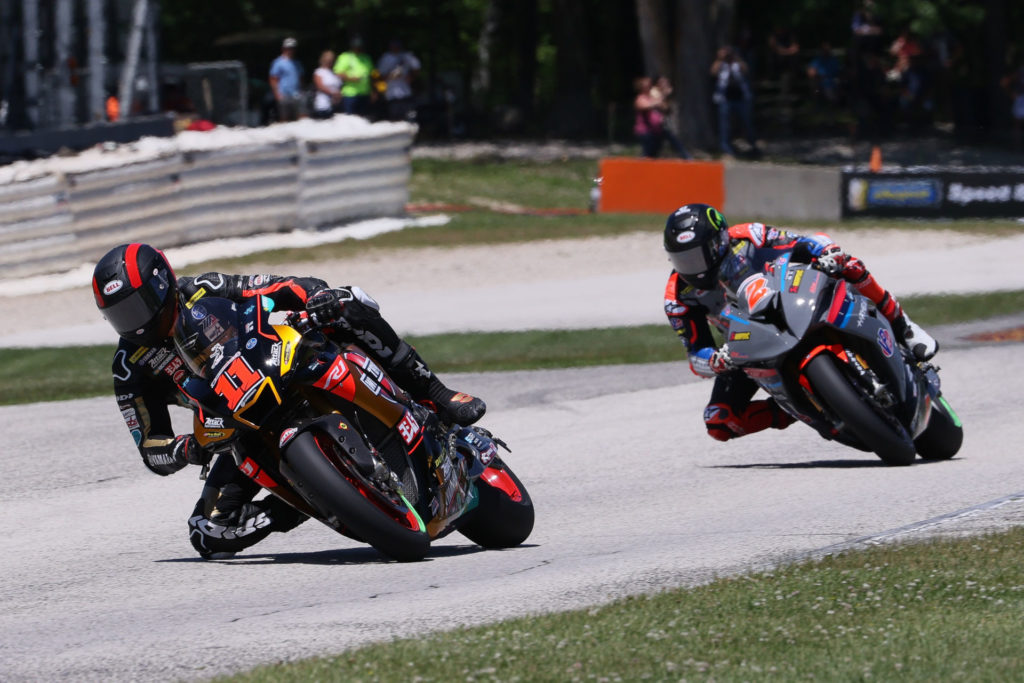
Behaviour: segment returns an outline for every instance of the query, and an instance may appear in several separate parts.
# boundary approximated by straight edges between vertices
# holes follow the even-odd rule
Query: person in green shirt
[[[355,36],[351,39],[349,50],[340,54],[335,62],[333,70],[342,80],[341,97],[342,111],[347,114],[354,114],[367,117],[373,94],[371,76],[374,67],[372,59],[363,51],[363,45],[361,37]]]

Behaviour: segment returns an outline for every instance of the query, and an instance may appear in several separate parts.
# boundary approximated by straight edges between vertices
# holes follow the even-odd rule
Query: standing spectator
[[[872,53],[878,51],[881,45],[882,27],[875,15],[874,0],[864,0],[858,9],[854,11],[851,21],[852,47],[852,54],[849,55],[851,63],[855,63],[863,53]]]
[[[735,151],[731,143],[731,120],[734,114],[739,117],[753,156],[760,156],[753,129],[752,112],[752,92],[747,76],[747,67],[732,47],[727,46],[720,48],[710,70],[711,74],[716,80],[713,99],[718,109],[719,137],[722,154],[735,156]]]
[[[289,37],[282,42],[282,54],[272,62],[269,73],[269,80],[276,104],[278,121],[294,121],[304,114],[302,103],[301,85],[302,67],[293,57],[298,43],[295,38]]]
[[[769,46],[774,74],[780,79],[780,92],[784,95],[788,95],[792,90],[793,80],[799,69],[799,56],[800,46],[793,31],[785,27],[777,26],[769,37]]]
[[[663,75],[656,79],[654,86],[650,89],[650,93],[662,114],[663,119],[662,132],[664,138],[680,158],[690,160],[691,156],[673,130],[670,124],[670,116],[672,108],[672,99],[673,89],[668,78]]]
[[[314,71],[313,78],[315,93],[312,118],[323,119],[331,118],[335,112],[340,109],[341,95],[341,78],[332,71],[331,67],[335,60],[335,52],[328,50],[321,54],[318,68]]]
[[[371,87],[371,76],[374,67],[372,60],[363,50],[362,38],[357,35],[351,38],[349,50],[339,55],[334,65],[334,71],[342,80],[341,95],[342,110],[347,114],[354,114],[366,117],[369,112],[371,101],[374,94]]]
[[[1024,65],[1022,65],[1002,79],[1002,84],[1011,99],[1012,105],[1011,111],[1013,119],[1013,143],[1015,147],[1020,148],[1022,144],[1022,135],[1024,135]]]
[[[664,117],[662,106],[652,92],[653,83],[650,77],[639,77],[634,80],[634,87],[636,94],[634,101],[635,120],[634,127],[634,133],[640,142],[642,155],[647,158],[656,158],[660,151],[664,135]]]
[[[378,59],[377,69],[386,84],[385,98],[387,119],[393,121],[411,120],[416,118],[413,103],[412,83],[421,66],[420,62],[410,51],[404,51],[400,40],[392,39],[389,43],[389,50]]]
[[[823,41],[817,54],[808,65],[807,74],[810,81],[812,93],[818,98],[834,104],[839,100],[839,84],[840,64],[833,52],[829,42]]]

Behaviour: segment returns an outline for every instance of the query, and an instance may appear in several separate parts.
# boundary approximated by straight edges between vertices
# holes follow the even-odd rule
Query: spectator
[[[833,52],[829,42],[823,41],[816,56],[811,61],[807,70],[807,74],[810,81],[812,91],[817,98],[822,99],[830,103],[836,103],[839,98],[839,84],[840,64]]]
[[[650,91],[650,95],[654,98],[656,105],[662,113],[663,121],[662,132],[665,139],[680,158],[690,160],[691,156],[673,130],[670,123],[672,106],[671,98],[673,93],[673,89],[668,78],[664,76],[658,77]]]
[[[780,82],[780,90],[782,94],[789,94],[792,90],[792,82],[795,75],[799,70],[799,56],[800,46],[793,32],[789,29],[778,25],[769,37],[769,45],[774,75],[778,77]],[[734,48],[734,52],[738,53]]]
[[[387,119],[392,121],[415,120],[415,109],[413,105],[412,83],[421,66],[420,61],[410,52],[403,50],[401,41],[393,38],[389,43],[389,50],[378,59],[377,69],[386,84],[385,94]]]
[[[734,114],[739,117],[747,140],[751,148],[751,155],[759,156],[761,152],[757,145],[752,123],[752,92],[747,76],[747,67],[732,47],[727,46],[720,48],[710,70],[711,75],[716,79],[713,99],[718,109],[719,135],[720,147],[723,154],[735,156],[735,151],[731,143],[731,120]]]
[[[270,68],[269,80],[276,105],[278,121],[293,121],[304,115],[302,104],[301,81],[302,67],[294,58],[297,42],[294,38],[288,37],[282,42],[282,54],[274,60]]]
[[[873,0],[865,0],[858,9],[854,11],[851,21],[852,47],[851,61],[858,60],[861,54],[877,52],[881,45],[882,26],[876,19]]]
[[[690,158],[676,137],[665,129],[665,118],[668,107],[664,92],[655,88],[650,77],[639,77],[633,81],[636,94],[634,105],[635,116],[634,131],[641,145],[642,155],[647,158],[657,158],[663,143],[668,138],[681,158]]]
[[[1022,65],[1002,79],[1002,84],[1011,99],[1011,110],[1013,121],[1013,145],[1019,149],[1022,145],[1022,135],[1024,135],[1024,65]]]
[[[374,69],[372,60],[363,50],[363,43],[361,37],[357,35],[352,37],[349,50],[339,55],[334,65],[334,71],[342,80],[341,95],[342,110],[347,114],[354,114],[366,117],[369,113],[370,104],[374,95],[371,85],[371,75]]]
[[[341,79],[332,71],[331,67],[335,60],[335,52],[328,50],[321,54],[318,68],[314,71],[313,80],[315,91],[312,118],[321,119],[331,118],[335,112],[340,109],[341,97]]]

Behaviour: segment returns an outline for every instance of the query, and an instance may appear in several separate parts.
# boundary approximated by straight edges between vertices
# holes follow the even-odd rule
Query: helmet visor
[[[695,248],[677,252],[669,252],[669,259],[672,264],[674,269],[679,273],[685,275],[694,275],[707,272],[711,269],[713,265],[710,261],[707,255],[707,250],[702,248]]]
[[[147,324],[156,318],[168,298],[169,289],[166,278],[151,278],[125,299],[103,309],[102,313],[120,335],[131,335],[145,328]]]

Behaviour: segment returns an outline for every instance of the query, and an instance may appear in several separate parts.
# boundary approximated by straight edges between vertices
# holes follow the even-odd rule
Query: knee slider
[[[704,413],[704,422],[709,435],[713,438],[720,441],[726,441],[737,435],[731,423],[735,420],[731,410],[726,404],[716,403],[707,406]]]

